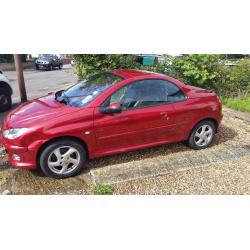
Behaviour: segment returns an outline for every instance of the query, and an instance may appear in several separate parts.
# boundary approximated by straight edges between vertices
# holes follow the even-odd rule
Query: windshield
[[[48,54],[42,54],[41,56],[40,54],[38,58],[44,60],[48,60],[52,58],[52,55]]]
[[[55,96],[56,100],[67,105],[75,107],[84,107],[106,90],[115,84],[123,80],[122,78],[116,75],[109,73],[101,73],[83,81],[64,91],[61,91],[57,92]]]

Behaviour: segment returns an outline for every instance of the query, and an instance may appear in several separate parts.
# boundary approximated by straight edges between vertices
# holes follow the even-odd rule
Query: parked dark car
[[[56,55],[48,54],[42,54],[44,55],[39,55],[38,59],[35,62],[36,68],[37,70],[41,69],[52,70],[57,67],[60,69],[64,68],[63,67],[63,59],[60,57]]]
[[[12,104],[11,96],[13,92],[11,87],[9,83],[9,80],[3,74],[1,70],[0,71],[0,112],[2,112],[6,111],[10,109]]]

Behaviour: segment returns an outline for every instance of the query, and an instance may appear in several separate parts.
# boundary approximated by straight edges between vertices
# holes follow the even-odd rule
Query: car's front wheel
[[[63,64],[59,64],[59,69],[61,70],[63,68]]]
[[[0,88],[0,112],[2,112],[6,111],[10,109],[12,104],[11,96],[9,92],[6,88]]]
[[[48,70],[51,71],[53,70],[53,66],[51,64],[48,66]]]
[[[196,125],[193,129],[192,132],[189,137],[188,142],[189,146],[193,148],[194,149],[203,149],[209,147],[212,142],[214,138],[215,134],[215,125],[212,121],[208,120],[205,120]]]
[[[42,171],[46,176],[55,178],[59,179],[64,178],[71,177],[79,173],[84,167],[84,163],[86,160],[86,151],[84,147],[76,141],[69,139],[63,139],[61,140],[55,141],[51,143],[45,147],[40,155],[39,160],[39,164]]]

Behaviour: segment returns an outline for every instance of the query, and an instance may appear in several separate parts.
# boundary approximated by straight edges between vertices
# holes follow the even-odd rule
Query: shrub
[[[164,60],[155,62],[152,66],[150,66],[140,65],[139,69],[151,71],[160,73],[168,75],[174,77],[175,75],[172,68],[172,64],[175,58],[169,55],[164,55]]]
[[[11,54],[1,54],[0,57],[0,63],[12,63],[14,60],[13,55]]]
[[[198,86],[199,87],[206,88],[214,90],[217,94],[221,96],[226,96],[231,95],[230,90],[230,80],[229,69],[225,67],[221,61],[223,55],[207,54],[190,54],[174,60],[173,68],[174,72],[176,78],[182,80],[184,83]]]
[[[237,95],[239,96],[243,95],[249,91],[250,67],[250,59],[241,59],[237,66],[227,67],[222,63],[221,59],[225,58],[225,55],[205,54],[188,54],[181,57],[175,58],[168,55],[164,55],[165,60],[156,62],[151,66],[142,65],[136,61],[136,55],[120,54],[99,54],[95,55],[73,55],[76,63],[76,72],[81,80],[96,73],[107,71],[114,69],[127,69],[129,68],[147,70],[166,74],[178,79],[184,83],[214,90],[219,96],[233,96]]]
[[[1,55],[0,56],[0,63],[12,63],[14,62],[14,58],[12,54],[3,54]],[[27,58],[27,54],[22,54],[20,55],[21,59],[22,62],[26,62]]]
[[[21,59],[21,62],[26,62],[27,60],[27,54],[22,54],[20,55]]]
[[[223,54],[222,57],[222,59],[240,59],[246,57],[246,55],[244,54]]]
[[[112,195],[113,191],[112,186],[111,186],[107,184],[98,184],[95,186],[94,193],[94,194],[99,195]]]
[[[247,95],[250,91],[250,59],[241,59],[237,64],[237,65],[230,68],[229,69],[229,78],[228,82],[229,82],[228,86],[231,93],[231,95],[236,95],[239,97],[241,97]]]
[[[74,59],[76,63],[76,72],[80,79],[83,79],[93,74],[111,70],[114,69],[136,69],[147,70],[165,74],[173,76],[171,66],[173,57],[166,55],[164,61],[155,62],[154,65],[150,66],[141,65],[136,59],[137,57],[136,55],[120,54],[112,54],[90,55],[81,55],[77,54],[79,55],[74,55]]]
[[[137,68],[140,66],[139,65],[136,61],[135,55],[112,54],[110,54],[84,55],[78,54],[79,55],[74,55],[74,59],[76,63],[76,72],[80,79],[83,79],[93,74],[111,70],[114,69],[118,69]]]
[[[215,80],[218,75],[217,70],[219,60],[219,56],[217,55],[211,55],[203,54],[205,55],[195,54],[192,54],[188,55],[184,55],[183,57],[177,58],[174,62],[174,67],[176,75],[180,78],[185,82],[189,84],[193,84],[201,86],[209,86],[210,82]]]

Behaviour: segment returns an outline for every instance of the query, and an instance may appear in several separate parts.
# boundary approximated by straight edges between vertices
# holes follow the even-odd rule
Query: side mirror
[[[121,104],[119,103],[112,103],[107,107],[100,107],[100,112],[106,114],[108,114],[121,113],[122,109],[121,108]]]

